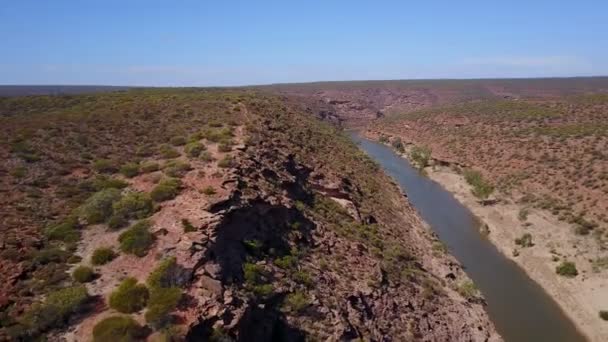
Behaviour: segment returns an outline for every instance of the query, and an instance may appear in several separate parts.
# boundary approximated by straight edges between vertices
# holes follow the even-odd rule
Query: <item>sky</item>
[[[97,0],[0,0],[0,84],[72,84],[160,86],[218,86],[339,80],[389,79],[556,77],[608,75],[608,0],[551,1],[539,0],[382,1],[332,0],[284,1]]]

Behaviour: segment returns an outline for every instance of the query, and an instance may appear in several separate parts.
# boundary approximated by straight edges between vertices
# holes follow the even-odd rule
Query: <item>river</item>
[[[522,342],[538,342],[542,341],[559,342],[574,342],[586,340],[551,297],[535,282],[529,278],[521,268],[498,251],[496,247],[481,234],[479,229],[480,223],[469,210],[438,184],[423,176],[404,159],[399,156],[390,148],[382,144],[365,139],[355,133],[351,134],[354,141],[391,176],[395,179],[406,194],[410,202],[420,215],[433,229],[452,254],[458,259],[487,301],[486,309],[496,328],[505,341]]]

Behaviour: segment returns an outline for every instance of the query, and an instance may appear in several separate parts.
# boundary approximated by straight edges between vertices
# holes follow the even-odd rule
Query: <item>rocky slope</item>
[[[239,340],[374,340],[471,341],[500,340],[483,309],[483,300],[462,290],[468,282],[463,271],[416,215],[394,183],[339,131],[314,117],[333,118],[335,114],[322,103],[243,91],[142,90],[96,95],[8,98],[0,99],[1,154],[4,162],[0,170],[3,198],[0,274],[2,278],[0,339],[27,340],[46,335],[49,340],[87,341],[128,340]]]

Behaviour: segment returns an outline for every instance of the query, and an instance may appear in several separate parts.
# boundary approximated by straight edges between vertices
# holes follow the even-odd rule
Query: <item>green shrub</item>
[[[108,220],[108,227],[112,229],[118,229],[123,227],[127,225],[129,220],[125,217],[120,215],[112,215]]]
[[[416,163],[419,168],[424,168],[428,166],[431,155],[431,149],[425,146],[420,147],[416,146],[414,147],[413,147],[410,154],[410,158]]]
[[[112,316],[105,319],[96,324],[93,330],[93,342],[124,342],[137,341],[141,339],[145,336],[145,331],[133,318],[126,316]]]
[[[117,189],[123,189],[129,184],[124,181],[116,178],[109,177],[105,175],[98,175],[90,181],[90,187],[95,191],[100,191],[106,189],[112,188]]]
[[[176,158],[180,156],[180,153],[172,147],[170,146],[164,145],[160,147],[161,156],[166,159],[171,159]]]
[[[94,194],[86,200],[79,210],[80,217],[85,220],[90,224],[102,223],[108,219],[113,214],[112,205],[121,198],[121,191],[113,188],[108,188],[100,191]]]
[[[46,248],[36,251],[32,256],[32,262],[36,265],[45,265],[51,263],[62,263],[66,261],[70,253],[57,247],[46,246]]]
[[[158,288],[152,289],[148,303],[148,308],[145,314],[146,322],[155,327],[161,327],[170,322],[170,313],[177,307],[182,296],[182,292],[180,288],[174,287],[169,288]]]
[[[142,192],[129,192],[118,201],[113,204],[113,209],[114,215],[128,219],[142,219],[147,217],[153,213],[154,207],[152,200],[149,194]]]
[[[205,151],[201,153],[199,159],[205,162],[211,162],[215,160],[212,156],[208,151]]]
[[[219,143],[226,143],[230,142],[230,141],[233,136],[232,130],[229,126],[224,128],[218,129],[208,129],[203,132],[204,135],[206,139],[212,142]]]
[[[292,269],[297,265],[297,261],[298,261],[296,257],[291,255],[285,255],[284,257],[278,258],[274,261],[275,265],[283,269]]]
[[[471,281],[464,281],[463,283],[459,284],[456,290],[466,299],[470,299],[478,295],[478,290],[475,284]]]
[[[202,191],[203,194],[210,196],[216,194],[216,193],[215,189],[211,186],[206,186]]]
[[[473,187],[472,191],[473,195],[481,199],[485,199],[489,197],[489,195],[495,190],[491,184],[484,180],[480,172],[478,171],[468,169],[464,171],[464,175],[466,182]]]
[[[399,137],[398,137],[394,139],[393,140],[391,144],[394,149],[401,153],[404,153],[405,151],[404,145]]]
[[[199,142],[191,142],[186,145],[185,148],[186,155],[191,158],[197,158],[205,148],[205,146]]]
[[[556,273],[563,276],[570,278],[576,277],[578,275],[578,271],[576,267],[575,263],[568,261],[563,261],[561,264],[556,267]]]
[[[73,271],[72,275],[73,279],[77,282],[82,283],[86,283],[91,281],[95,278],[95,274],[93,270],[89,267],[85,266],[79,266]]]
[[[521,246],[524,247],[530,247],[534,246],[533,242],[532,241],[532,237],[530,233],[524,233],[521,238],[516,238],[515,241],[516,244]]]
[[[518,219],[521,221],[526,221],[528,217],[529,213],[529,209],[525,208],[522,208],[518,213]]]
[[[159,164],[155,162],[144,162],[146,163],[142,163],[140,168],[143,173],[149,173],[154,172],[159,170],[160,168]]]
[[[154,241],[154,236],[148,231],[151,225],[149,221],[143,220],[133,225],[119,236],[120,248],[123,252],[141,257],[145,256]]]
[[[80,237],[80,232],[78,229],[78,223],[76,217],[72,217],[58,224],[53,225],[45,229],[45,236],[50,240],[56,240],[65,242],[69,243],[79,241]]]
[[[106,247],[102,247],[97,249],[93,252],[91,259],[91,263],[94,265],[103,265],[111,261],[116,257],[116,253],[114,252],[112,248]]]
[[[70,315],[80,311],[89,298],[86,289],[84,285],[78,285],[57,290],[48,294],[46,300],[41,303],[35,303],[27,310],[19,321],[34,335],[62,325],[66,322]]]
[[[599,317],[603,320],[608,321],[608,311],[604,310],[600,310],[599,313]]]
[[[379,142],[385,144],[389,142],[389,138],[387,136],[383,135],[382,134],[379,138]]]
[[[295,313],[300,313],[310,305],[309,299],[305,293],[298,291],[290,294],[285,297],[284,307],[288,310]]]
[[[228,155],[226,156],[218,162],[218,167],[223,168],[229,168],[233,166],[234,164],[234,162],[231,156]]]
[[[152,272],[148,276],[146,282],[151,289],[163,287],[172,287],[178,285],[174,283],[172,279],[172,275],[177,266],[175,257],[170,257],[162,260]]]
[[[182,146],[186,144],[186,138],[183,136],[176,136],[172,138],[171,137],[170,143],[174,146]]]
[[[169,200],[175,198],[179,194],[179,190],[181,186],[181,180],[173,178],[167,178],[169,179],[164,179],[159,182],[150,194],[152,199],[157,202]]]
[[[185,233],[198,231],[197,230],[197,228],[193,226],[191,222],[187,219],[182,219],[181,222]]]
[[[191,166],[189,163],[181,161],[171,161],[167,163],[166,163],[164,167],[164,173],[170,177],[183,177],[190,169],[191,171]]]
[[[130,178],[134,177],[138,175],[140,171],[140,168],[138,164],[134,163],[130,162],[132,163],[127,163],[123,165],[120,169],[120,173],[124,175],[126,177]]]
[[[134,278],[127,278],[122,281],[118,288],[111,293],[109,299],[109,303],[110,307],[122,313],[132,313],[137,312],[144,308],[149,298],[149,292],[147,288],[144,284],[137,284],[137,280]]]
[[[98,172],[101,173],[113,173],[117,171],[116,167],[111,160],[105,159],[99,159],[93,162],[93,169]]]

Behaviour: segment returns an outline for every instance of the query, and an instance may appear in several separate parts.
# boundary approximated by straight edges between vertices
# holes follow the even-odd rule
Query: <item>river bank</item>
[[[574,235],[570,225],[560,221],[548,212],[541,210],[527,208],[514,202],[506,196],[497,198],[497,203],[486,205],[481,204],[471,192],[471,188],[462,175],[449,166],[442,166],[437,163],[424,169],[429,178],[439,184],[475,215],[482,223],[488,240],[506,257],[521,267],[529,277],[541,286],[555,301],[581,332],[591,341],[608,341],[608,323],[599,317],[598,311],[608,309],[608,282],[605,274],[593,271],[587,250],[591,248],[592,239]],[[565,260],[575,262],[579,274],[573,278],[567,278],[556,274],[556,266]],[[514,242],[525,234],[530,234],[533,246],[526,247],[519,246]],[[408,159],[407,151],[399,156]],[[524,220],[522,212],[527,212]],[[376,140],[376,136],[369,137]]]

